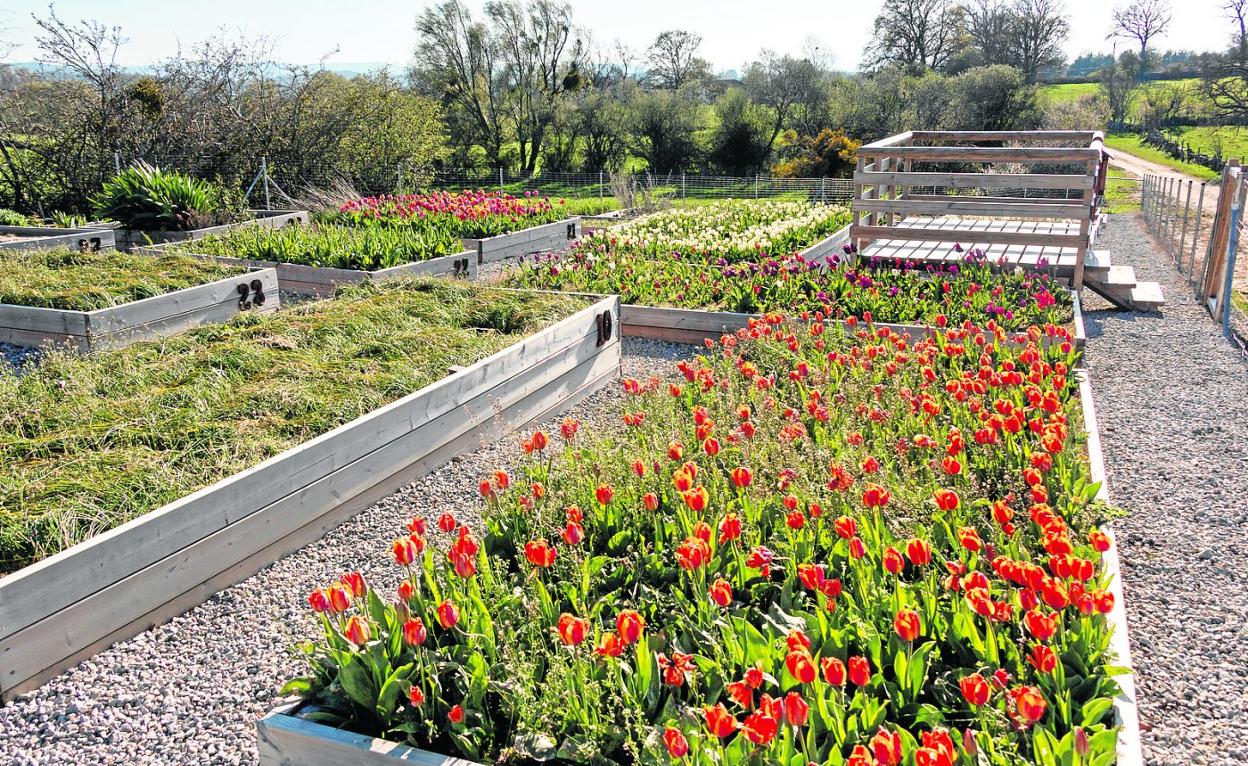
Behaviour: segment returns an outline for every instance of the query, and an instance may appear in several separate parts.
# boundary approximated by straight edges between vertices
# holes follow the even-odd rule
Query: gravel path
[[[34,347],[23,346],[0,342],[0,366],[5,366],[19,370],[27,361],[36,362],[40,353],[38,349]]]
[[[315,625],[306,606],[307,593],[350,569],[360,569],[368,579],[394,587],[400,574],[388,557],[388,545],[413,515],[423,514],[433,519],[445,509],[470,524],[479,524],[477,482],[483,476],[518,459],[520,435],[511,436],[458,459],[373,506],[332,533],[164,625],[116,645],[0,709],[0,764],[252,764],[256,761],[254,721],[271,709],[277,688],[304,669],[288,647],[313,637]],[[638,378],[674,375],[674,361],[691,353],[691,347],[637,339],[625,339],[623,373]],[[621,397],[619,386],[609,386],[581,403],[571,413],[591,429],[617,426],[613,404]]]
[[[1140,278],[1161,283],[1167,303],[1161,314],[1095,310],[1089,315],[1087,357],[1103,442],[1112,501],[1131,513],[1117,524],[1124,571],[1125,603],[1135,664],[1145,761],[1149,764],[1227,764],[1248,762],[1248,545],[1248,378],[1248,370],[1161,250],[1146,234],[1137,216],[1113,216],[1097,244],[1111,251],[1115,263],[1133,265]],[[1092,295],[1088,308],[1106,306]]]

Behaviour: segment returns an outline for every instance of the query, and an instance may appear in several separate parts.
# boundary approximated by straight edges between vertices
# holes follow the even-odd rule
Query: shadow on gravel
[[[1113,309],[1095,310],[1083,314],[1085,333],[1089,339],[1102,337],[1104,331],[1104,327],[1109,321],[1115,324],[1130,323],[1143,320],[1165,320],[1165,315],[1161,310],[1145,311],[1125,311]]]

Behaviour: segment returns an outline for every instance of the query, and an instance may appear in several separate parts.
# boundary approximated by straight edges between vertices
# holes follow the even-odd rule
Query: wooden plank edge
[[[111,307],[86,312],[87,333],[92,336],[107,336],[170,320],[195,311],[214,307],[223,303],[232,303],[237,307],[240,296],[236,286],[259,280],[266,295],[266,304],[261,310],[269,309],[269,298],[278,299],[278,272],[271,267],[234,275],[214,281]]]
[[[1115,665],[1129,669],[1129,673],[1116,677],[1121,691],[1114,701],[1115,720],[1120,727],[1117,745],[1117,766],[1144,766],[1137,698],[1125,607],[1120,556],[1117,540],[1111,525],[1107,524],[1101,527],[1110,539],[1110,548],[1102,556],[1106,574],[1110,579],[1107,589],[1114,599],[1114,606],[1107,618],[1112,627],[1110,648],[1116,656]],[[1084,368],[1074,371],[1079,384],[1080,401],[1087,435],[1086,446],[1091,477],[1101,484],[1095,499],[1109,503],[1109,485],[1105,465],[1089,371]]]

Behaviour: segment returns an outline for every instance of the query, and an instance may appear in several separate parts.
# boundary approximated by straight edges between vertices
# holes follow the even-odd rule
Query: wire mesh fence
[[[1142,179],[1141,210],[1147,228],[1162,243],[1175,265],[1226,335],[1248,360],[1248,257],[1237,252],[1248,239],[1248,226],[1242,213],[1248,193],[1248,182],[1241,168],[1232,162],[1224,168],[1220,185],[1173,177],[1147,175]]]

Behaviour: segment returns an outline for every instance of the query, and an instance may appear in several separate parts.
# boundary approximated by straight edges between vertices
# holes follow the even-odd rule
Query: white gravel
[[[1134,661],[1146,764],[1240,764],[1248,762],[1248,536],[1248,368],[1193,296],[1190,288],[1134,216],[1113,216],[1097,245],[1110,250],[1115,264],[1132,264],[1140,278],[1160,282],[1167,302],[1162,312],[1093,311],[1088,317],[1087,358],[1106,460],[1111,501],[1129,511],[1131,516],[1115,523],[1122,556],[1126,608]],[[1092,296],[1088,308],[1108,305]]]
[[[112,647],[0,709],[0,764],[251,764],[256,763],[254,721],[271,709],[279,686],[304,668],[289,652],[295,642],[313,638],[315,626],[305,605],[308,592],[354,568],[392,588],[399,573],[388,558],[388,543],[403,532],[403,524],[417,513],[433,518],[446,509],[470,524],[478,522],[477,480],[520,457],[518,433],[454,461],[373,506],[321,540],[289,556],[168,623]],[[623,374],[639,378],[674,375],[674,361],[694,353],[691,347],[638,339],[624,340]],[[617,426],[614,404],[621,396],[619,385],[609,385],[570,411],[590,429]]]
[[[0,341],[0,366],[5,366],[19,371],[27,363],[37,363],[41,352],[38,348],[11,344]]]

